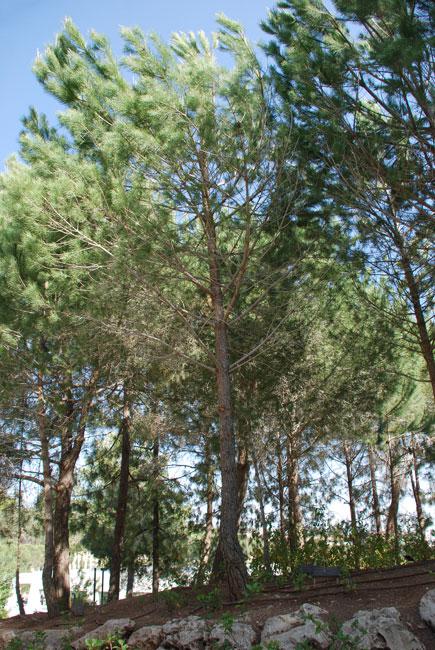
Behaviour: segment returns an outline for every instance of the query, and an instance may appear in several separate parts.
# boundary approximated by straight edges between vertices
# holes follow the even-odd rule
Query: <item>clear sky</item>
[[[34,77],[31,69],[37,50],[43,51],[45,46],[53,41],[55,34],[60,31],[65,16],[70,16],[84,34],[94,29],[105,34],[109,37],[116,52],[120,54],[122,45],[119,35],[119,25],[138,25],[146,32],[155,31],[167,39],[173,31],[197,31],[202,29],[208,33],[214,30],[214,15],[221,11],[231,18],[241,21],[244,25],[248,35],[253,41],[268,40],[259,27],[259,21],[267,16],[267,7],[276,4],[271,0],[239,0],[0,0],[0,87],[1,91],[0,114],[1,135],[0,142],[0,170],[4,167],[4,160],[17,149],[17,139],[21,127],[20,118],[26,114],[30,105],[45,113],[53,120],[59,107],[54,99],[45,93]]]

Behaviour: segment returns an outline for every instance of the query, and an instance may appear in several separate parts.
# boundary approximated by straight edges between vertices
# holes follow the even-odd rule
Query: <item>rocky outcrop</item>
[[[170,621],[164,625],[162,629],[163,635],[163,640],[160,647],[169,648],[176,648],[180,650],[202,650],[208,639],[208,630],[206,622],[201,618],[197,616],[190,616],[184,619],[177,619]]]
[[[393,607],[371,610],[360,610],[348,621],[343,624],[342,630],[356,646],[359,650],[425,650],[424,646],[410,630],[405,626],[401,620],[399,611]]]
[[[298,644],[305,643],[310,643],[313,648],[324,650],[328,648],[331,642],[332,638],[329,628],[322,618],[327,612],[319,607],[309,604],[304,604],[298,610],[282,615],[272,617],[266,620],[261,637],[261,641],[264,646],[271,642],[275,642],[279,644],[280,650],[294,650]]]
[[[435,631],[435,589],[431,589],[422,597],[420,603],[419,608],[419,612],[422,619],[426,623]]]
[[[163,627],[158,625],[151,625],[142,627],[135,631],[128,639],[128,648],[135,648],[145,650],[156,650],[163,639]]]
[[[112,635],[117,635],[118,637],[127,638],[134,628],[135,626],[135,621],[127,618],[123,618],[119,619],[111,619],[107,621],[99,627],[89,632],[70,644],[74,650],[85,650],[87,641],[91,639],[96,639],[103,640]]]
[[[238,650],[249,650],[256,640],[256,633],[252,626],[247,623],[239,621],[235,621],[232,625],[225,628],[220,624],[216,625],[211,629],[209,639],[210,646],[213,647],[224,644]]]
[[[68,642],[80,632],[80,627],[72,627],[67,629],[63,628],[51,629],[39,632],[26,630],[10,630],[4,629],[0,631],[0,650],[6,649],[9,643],[15,639],[21,642],[23,648],[35,646],[42,647],[46,650],[63,650]]]

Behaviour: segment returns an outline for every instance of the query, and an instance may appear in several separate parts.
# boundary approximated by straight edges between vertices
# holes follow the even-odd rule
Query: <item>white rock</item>
[[[360,610],[348,621],[343,624],[342,629],[343,633],[352,639],[358,649],[363,650],[425,650],[423,645],[407,627],[406,628],[401,620],[399,611],[393,607],[389,607],[376,610]]]
[[[419,609],[420,615],[424,622],[427,623],[435,632],[435,589],[431,589],[424,594],[420,602]]]
[[[156,625],[149,626],[145,626],[135,631],[128,639],[128,648],[139,648],[145,650],[156,650],[163,638],[162,626]]]
[[[8,644],[13,638],[18,638],[22,643],[24,649],[31,646],[40,639],[39,644],[45,650],[62,650],[66,642],[70,640],[79,633],[80,627],[72,627],[70,628],[60,628],[41,631],[29,630],[4,630],[0,632],[0,649],[6,648]]]
[[[97,639],[102,640],[113,634],[116,634],[125,639],[135,627],[135,623],[134,619],[123,618],[119,619],[111,619],[107,621],[99,627],[89,632],[70,644],[76,650],[85,650],[86,646],[86,641],[90,639]]]
[[[208,638],[208,629],[205,621],[197,616],[190,616],[184,619],[175,619],[165,624],[162,629],[164,638],[161,645],[167,648],[178,648],[184,650],[202,650]]]
[[[294,650],[299,643],[310,642],[314,648],[327,649],[330,645],[332,636],[328,626],[320,617],[328,612],[314,605],[308,603],[302,605],[298,610],[282,615],[272,617],[266,620],[261,637],[261,643],[266,646],[269,642],[274,641],[278,643],[281,650]]]
[[[10,629],[2,628],[4,629],[0,629],[0,650],[4,650],[10,642],[10,641],[16,637],[16,634],[14,630]]]
[[[238,621],[235,621],[231,627],[231,630],[225,631],[224,627],[220,624],[215,625],[210,632],[210,643],[212,647],[214,643],[222,644],[228,642],[232,648],[236,648],[239,650],[249,650],[256,640],[256,633],[252,626],[246,623]]]

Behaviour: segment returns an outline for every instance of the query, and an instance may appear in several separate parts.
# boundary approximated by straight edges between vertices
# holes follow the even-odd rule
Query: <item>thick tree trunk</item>
[[[127,390],[124,385],[123,396],[123,413],[120,427],[121,447],[121,464],[118,491],[118,496],[115,520],[114,535],[111,553],[110,570],[110,580],[108,598],[109,600],[119,600],[120,582],[121,568],[125,526],[127,510],[129,479],[130,455],[131,448],[130,437],[130,409],[128,399]]]
[[[60,476],[56,486],[56,491],[53,522],[54,540],[54,569],[53,574],[55,595],[57,607],[60,612],[67,611],[70,607],[70,573],[69,566],[70,558],[69,535],[69,521],[72,491],[73,487],[73,469],[67,461],[63,467],[61,462]]]
[[[206,470],[206,478],[207,482],[206,489],[206,502],[205,531],[201,551],[200,563],[197,574],[194,582],[198,585],[203,585],[205,573],[209,564],[213,533],[213,513],[214,491],[214,476],[212,460],[210,436],[206,436],[204,458]]]
[[[44,389],[42,373],[39,370],[37,387],[38,397],[38,429],[41,448],[41,455],[43,474],[44,527],[44,562],[42,574],[42,581],[47,610],[49,617],[56,616],[59,612],[58,608],[56,604],[53,579],[54,555],[53,520],[52,483],[49,451],[50,445],[49,437],[47,429],[44,394]]]
[[[221,508],[219,546],[223,556],[216,555],[213,570],[214,577],[225,581],[229,597],[236,600],[243,594],[248,577],[244,556],[238,538],[238,514],[237,510],[238,492],[236,474],[234,422],[230,372],[230,357],[225,309],[220,276],[219,259],[214,219],[211,209],[208,191],[210,184],[205,154],[202,150],[199,154],[199,160],[203,182],[203,208],[202,221],[207,241],[208,259],[210,282],[210,291],[214,322],[216,385],[220,443],[221,492]]]
[[[285,510],[284,487],[283,477],[282,454],[282,450],[280,442],[278,442],[277,449],[277,475],[278,489],[279,509],[279,513],[280,531],[282,540],[284,540],[286,535],[285,524]]]
[[[156,431],[153,443],[154,478],[153,485],[153,510],[152,533],[152,592],[156,597],[159,591],[160,567],[160,524],[159,520],[160,516],[158,489],[159,475],[159,432]]]
[[[401,256],[401,262],[412,303],[417,325],[419,336],[419,341],[422,354],[425,360],[431,383],[434,399],[435,397],[435,362],[433,350],[426,323],[426,321],[421,303],[418,287],[414,275],[411,264],[401,242],[399,245]]]
[[[376,464],[374,452],[373,448],[370,444],[368,447],[368,454],[370,474],[371,485],[372,499],[372,509],[373,517],[377,534],[379,535],[382,533],[381,520],[381,516],[379,499],[377,487],[376,474]]]
[[[302,517],[300,505],[299,482],[299,460],[296,447],[290,434],[287,439],[287,480],[288,502],[288,542],[292,557],[294,558],[300,547],[302,531]]]
[[[414,498],[416,506],[416,511],[419,531],[423,541],[425,541],[425,532],[426,522],[422,507],[421,492],[418,468],[415,439],[414,435],[412,433],[411,440],[412,466],[410,474]]]

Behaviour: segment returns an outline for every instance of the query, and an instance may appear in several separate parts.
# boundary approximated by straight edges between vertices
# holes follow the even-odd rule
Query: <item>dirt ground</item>
[[[169,619],[194,614],[205,617],[218,618],[225,612],[237,617],[244,617],[259,629],[266,618],[298,608],[302,603],[309,602],[320,606],[328,611],[331,625],[336,626],[350,617],[358,610],[395,606],[400,612],[403,620],[428,650],[435,650],[435,634],[420,619],[418,611],[419,601],[426,591],[435,588],[435,560],[412,563],[390,569],[360,571],[351,573],[346,579],[328,578],[306,579],[301,589],[295,589],[290,583],[278,586],[270,583],[261,591],[237,603],[212,603],[214,609],[197,598],[209,594],[211,589],[195,590],[191,588],[176,588],[171,591],[172,596],[161,596],[157,603],[149,593],[101,606],[88,607],[84,617],[78,618],[68,614],[49,620],[45,613],[14,617],[0,621],[0,628],[17,629],[51,629],[80,624],[83,633],[95,628],[111,618],[129,617],[136,621],[136,628],[146,625],[163,623]]]

